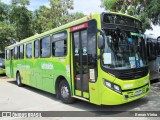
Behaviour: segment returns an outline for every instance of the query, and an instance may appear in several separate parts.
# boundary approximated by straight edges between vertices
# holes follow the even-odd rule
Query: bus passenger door
[[[90,31],[90,27],[87,27],[91,24],[89,23],[85,23],[71,28],[72,35],[73,57],[73,61],[74,83],[75,95],[79,97],[86,98],[84,99],[89,99],[89,83],[91,80],[92,78],[95,82],[96,64],[96,35],[95,33]],[[79,30],[77,30],[73,32],[72,30],[74,30],[77,28],[81,28],[82,25],[83,27],[83,28]],[[91,71],[94,74],[90,75]],[[93,29],[92,27],[91,29]]]

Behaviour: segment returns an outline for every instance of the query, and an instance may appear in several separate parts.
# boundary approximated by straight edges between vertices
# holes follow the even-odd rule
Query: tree
[[[71,13],[67,15],[62,19],[62,23],[60,24],[65,24],[73,21],[81,18],[85,16],[84,14],[80,12],[75,12],[77,13]]]
[[[34,11],[34,12],[28,10],[26,6],[30,4],[30,1],[28,0],[11,0],[12,5],[7,5],[1,2],[0,3],[0,36],[0,42],[3,44],[0,44],[0,48],[3,49],[5,45],[9,45],[11,43],[11,39],[15,39],[17,41],[24,39],[33,35],[36,33],[41,33],[54,28],[62,25],[72,21],[80,18],[84,16],[84,14],[80,13],[79,12],[70,14],[69,11],[73,9],[73,0],[50,0],[50,6],[49,8],[45,6],[40,6],[40,8],[39,9]]]
[[[12,0],[12,6],[9,14],[10,22],[10,23],[14,25],[16,32],[15,30],[16,36],[15,40],[16,39],[18,41],[19,41],[25,38],[32,36],[34,34],[33,31],[34,31],[32,27],[32,12],[28,10],[26,6],[29,4],[29,0],[19,0],[19,2],[16,2]]]
[[[1,2],[0,3],[0,21],[7,21],[8,19],[8,13],[10,9],[10,6]]]
[[[141,20],[143,24],[143,29],[147,29],[151,28],[151,27],[150,23],[153,22],[153,24],[157,24],[159,23],[160,25],[159,21],[160,17],[160,0],[103,0],[102,5],[106,10],[110,10],[110,11],[126,13],[130,15],[134,16]]]
[[[15,37],[14,34],[15,36],[14,32],[15,30],[13,25],[9,24],[8,24],[5,22],[0,22],[0,51],[4,51],[5,47],[9,45],[10,45],[11,41],[11,39]]]
[[[35,32],[36,33],[41,33],[51,29],[51,25],[50,27],[49,25],[49,22],[51,18],[49,18],[50,10],[50,9],[45,6],[40,6],[40,9],[34,11],[33,16],[33,24]],[[52,26],[55,26],[55,23],[51,23],[54,24]]]
[[[11,0],[12,4],[13,6],[13,4],[18,5],[25,7],[25,6],[30,4],[30,0]]]
[[[44,32],[48,30],[50,30],[56,27],[63,25],[76,19],[78,19],[84,16],[84,14],[82,13],[78,13],[80,12],[70,14],[68,11],[73,9],[73,0],[50,0],[50,7],[48,8],[45,6],[41,6],[40,9],[34,11],[33,16],[34,16],[33,18],[34,28],[36,33],[39,33]]]
[[[14,27],[11,23],[10,25],[9,18],[8,14],[10,10],[10,5],[8,5],[4,3],[0,2],[0,51],[4,51],[5,47],[6,46],[10,44],[11,42],[12,37],[14,37],[14,30],[15,32]]]

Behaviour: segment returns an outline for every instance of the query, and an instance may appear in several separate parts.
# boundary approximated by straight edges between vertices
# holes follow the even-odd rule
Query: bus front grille
[[[148,69],[140,69],[142,70],[138,70],[128,71],[127,73],[127,71],[119,74],[119,76],[116,76],[120,79],[125,80],[131,80],[140,78],[145,77],[148,73]]]

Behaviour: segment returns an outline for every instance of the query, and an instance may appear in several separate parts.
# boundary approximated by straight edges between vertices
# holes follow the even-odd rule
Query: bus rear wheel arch
[[[19,70],[16,74],[16,82],[19,87],[22,87],[23,85],[21,81],[21,76]]]
[[[59,97],[63,103],[70,104],[74,102],[75,100],[75,99],[71,97],[71,91],[67,81],[64,79],[60,81],[58,86],[58,90],[57,93]]]

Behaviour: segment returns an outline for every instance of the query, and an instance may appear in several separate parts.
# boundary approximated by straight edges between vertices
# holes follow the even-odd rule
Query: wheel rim
[[[67,86],[62,86],[61,89],[61,94],[64,99],[68,98],[69,96],[69,90]]]

